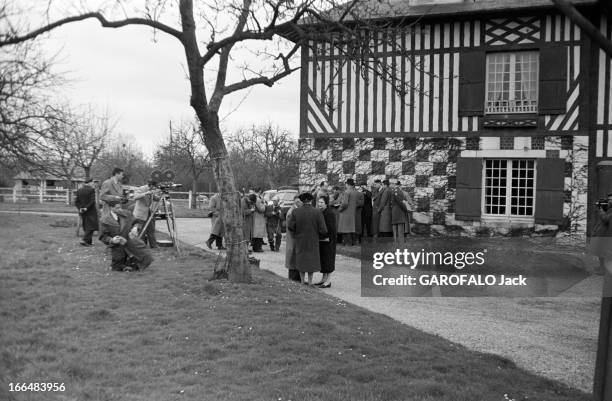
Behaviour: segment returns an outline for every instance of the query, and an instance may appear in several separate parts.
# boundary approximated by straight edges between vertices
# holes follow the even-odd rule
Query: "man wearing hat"
[[[405,195],[400,186],[401,184],[399,180],[392,180],[391,195],[391,221],[394,243],[402,245],[405,241],[405,237],[404,236],[406,231],[407,221],[406,216],[408,212],[407,208]]]
[[[391,220],[392,222],[392,196],[389,179],[382,180],[382,187],[380,191],[379,197],[378,216],[378,232],[379,236],[390,236],[393,230],[392,229]]]
[[[293,234],[295,251],[295,265],[300,274],[301,282],[306,283],[304,274],[308,273],[308,284],[312,285],[313,273],[321,271],[320,260],[319,240],[326,237],[328,233],[323,214],[320,210],[312,206],[312,201],[315,197],[310,193],[306,192],[299,196],[300,201],[303,202],[303,206],[294,209],[289,218],[287,224],[287,229]]]
[[[380,179],[376,179],[373,184],[371,188],[372,200],[372,218],[371,227],[374,238],[377,238],[379,233],[379,226],[380,214],[379,210],[381,199],[380,200],[382,183]]]
[[[93,187],[93,182],[92,178],[87,178],[84,184],[77,192],[75,202],[75,206],[77,207],[82,223],[84,234],[80,244],[84,246],[89,246],[93,245],[92,238],[94,231],[99,230],[98,215],[98,211],[96,205],[96,200],[95,191]]]
[[[355,190],[355,183],[353,179],[348,179],[346,182],[346,188],[343,194],[341,204],[339,208],[338,234],[342,234],[342,245],[354,245],[358,239],[357,236],[357,224],[356,217],[357,209],[363,207],[363,195]]]

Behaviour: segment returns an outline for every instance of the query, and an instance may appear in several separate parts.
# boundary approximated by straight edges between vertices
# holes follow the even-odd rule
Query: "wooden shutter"
[[[562,114],[566,112],[567,92],[567,50],[565,46],[549,46],[540,49],[539,70],[539,93],[538,108],[539,114]]]
[[[538,159],[536,167],[536,189],[535,224],[561,224],[563,220],[564,186],[564,179],[565,159]]]
[[[456,176],[457,174],[456,191],[456,202],[455,211],[457,220],[480,220],[481,216],[482,182],[482,158],[467,158],[459,157],[457,161]]]
[[[486,61],[485,52],[481,50],[468,50],[460,52],[459,75],[459,103],[458,108],[459,116],[476,116],[484,114],[485,92],[486,66]]]

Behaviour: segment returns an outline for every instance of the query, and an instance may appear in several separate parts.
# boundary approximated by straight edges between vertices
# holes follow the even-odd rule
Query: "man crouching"
[[[111,251],[111,269],[114,271],[125,271],[142,270],[147,267],[152,263],[153,259],[151,252],[143,241],[138,238],[138,227],[131,213],[127,210],[121,208],[121,203],[113,201],[107,202],[111,207],[109,214],[102,216],[100,227],[100,240],[108,246]]]

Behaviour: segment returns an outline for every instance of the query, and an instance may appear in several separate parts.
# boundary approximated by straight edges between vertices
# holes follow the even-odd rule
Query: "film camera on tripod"
[[[177,234],[176,223],[170,194],[170,190],[182,187],[182,185],[174,183],[175,173],[170,170],[163,172],[156,170],[151,173],[151,181],[156,183],[155,186],[162,193],[158,200],[151,205],[151,213],[140,233],[139,237],[141,237],[153,219],[160,220],[166,220],[168,232],[170,239],[169,241],[157,240],[159,246],[174,246],[180,257],[180,252]]]

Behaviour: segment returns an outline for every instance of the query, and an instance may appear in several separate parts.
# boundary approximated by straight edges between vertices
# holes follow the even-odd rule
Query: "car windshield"
[[[265,191],[263,195],[263,200],[266,201],[270,201],[277,193],[276,191]]]
[[[297,193],[292,191],[290,192],[280,192],[276,194],[279,198],[280,202],[293,201],[294,198]]]

